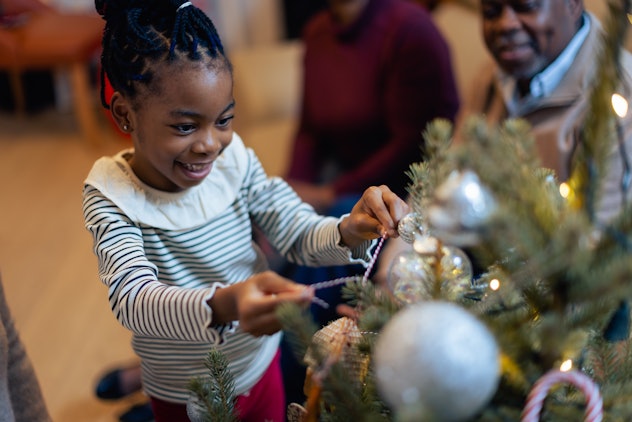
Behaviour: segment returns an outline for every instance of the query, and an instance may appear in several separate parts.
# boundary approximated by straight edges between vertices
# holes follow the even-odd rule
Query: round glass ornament
[[[404,303],[410,304],[432,299],[437,283],[437,277],[439,277],[440,289],[443,297],[447,299],[454,299],[470,291],[473,274],[472,265],[467,255],[461,249],[450,246],[441,246],[441,253],[424,254],[413,251],[404,251],[395,256],[389,267],[387,275],[387,283],[395,298]]]

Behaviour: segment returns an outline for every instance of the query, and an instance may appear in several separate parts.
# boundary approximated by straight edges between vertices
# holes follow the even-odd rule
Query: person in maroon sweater
[[[367,186],[385,184],[404,197],[409,180],[406,174],[410,164],[421,160],[422,132],[430,121],[439,117],[454,120],[460,104],[448,44],[433,22],[430,13],[416,2],[408,0],[329,0],[329,8],[317,13],[306,25],[303,36],[305,51],[302,107],[299,127],[294,142],[287,178],[302,198],[322,212],[326,212],[346,195],[358,196]]]
[[[428,123],[435,118],[445,118],[454,121],[460,104],[448,44],[433,22],[430,14],[421,4],[434,2],[426,0],[328,0],[328,7],[314,15],[305,26],[303,38],[305,48],[302,111],[286,178],[302,198],[322,213],[338,216],[348,212],[367,186],[385,184],[402,197],[406,197],[406,188],[410,181],[406,174],[411,164],[422,159],[423,131]],[[322,281],[364,273],[361,266],[309,268],[287,264],[280,272],[288,278],[305,283]],[[302,392],[305,368],[295,359],[291,348],[285,340],[282,344],[282,366],[288,402],[302,402],[305,398]],[[311,306],[312,315],[320,326],[338,317],[335,305],[341,304],[340,286],[318,291],[318,296],[331,305],[328,309]]]

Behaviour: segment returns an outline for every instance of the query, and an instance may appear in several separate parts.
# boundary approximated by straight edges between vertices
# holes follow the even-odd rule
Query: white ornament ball
[[[456,304],[445,302],[422,302],[405,308],[392,317],[378,337],[373,354],[373,361],[378,390],[385,401],[396,412],[409,412],[411,408],[421,409],[426,417],[447,422],[465,421],[478,413],[492,398],[497,388],[500,374],[499,367],[499,351],[494,337],[484,324],[470,313]]]

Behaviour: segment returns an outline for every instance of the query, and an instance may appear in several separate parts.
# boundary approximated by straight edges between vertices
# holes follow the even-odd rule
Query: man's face
[[[556,59],[570,41],[578,29],[578,22],[583,10],[583,0],[481,0],[482,24],[484,39],[488,49],[500,67],[506,72],[519,80],[529,80]]]

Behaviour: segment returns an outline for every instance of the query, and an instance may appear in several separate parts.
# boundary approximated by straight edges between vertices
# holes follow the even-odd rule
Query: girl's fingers
[[[277,332],[282,328],[276,316],[276,309],[281,303],[292,302],[303,306],[309,304],[314,294],[313,289],[287,280],[271,272],[258,274],[259,278],[250,280],[250,284],[241,297],[238,304],[240,325],[244,331],[256,336]]]
[[[358,205],[359,207],[358,211],[362,213],[367,217],[367,221],[360,223],[362,224],[361,231],[372,232],[380,236],[396,237],[398,235],[397,230],[397,223],[408,211],[408,205],[385,185],[378,187],[374,186],[367,189]]]

